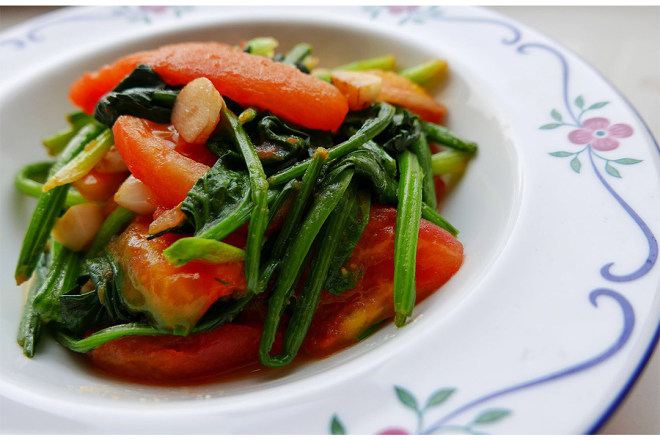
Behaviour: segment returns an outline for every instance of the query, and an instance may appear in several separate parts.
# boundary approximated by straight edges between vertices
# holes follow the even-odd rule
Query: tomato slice
[[[94,365],[113,375],[143,382],[154,383],[181,381],[190,381],[206,376],[215,376],[258,363],[258,349],[262,331],[259,327],[231,324],[226,324],[212,331],[198,334],[192,334],[185,337],[169,335],[163,336],[134,336],[120,338],[107,343],[91,351],[88,356]]]
[[[187,331],[197,322],[214,302],[222,297],[245,292],[246,288],[243,262],[231,262],[219,264],[212,264],[199,261],[193,261],[178,267],[169,263],[161,253],[181,236],[171,233],[148,240],[148,228],[151,221],[150,216],[142,216],[132,222],[125,231],[109,244],[109,249],[124,271],[125,283],[122,291],[127,304],[134,310],[146,312],[163,328]]]
[[[167,139],[170,130],[168,125],[154,123],[145,119],[124,115],[117,120],[113,127],[113,131],[116,147],[132,174],[150,188],[155,198],[155,204],[167,208],[172,208],[184,200],[189,191],[200,177],[204,175],[209,167],[185,156],[175,150],[176,144]]]
[[[149,64],[169,85],[183,85],[199,77],[207,77],[221,94],[245,106],[255,106],[269,111],[292,122],[311,129],[334,130],[340,126],[348,111],[347,101],[337,88],[311,75],[304,74],[294,67],[273,61],[265,57],[248,54],[224,44],[216,43],[183,43],[162,47],[152,51],[142,52],[124,57],[94,73],[86,73],[72,85],[69,95],[72,102],[89,114],[93,113],[95,105],[102,96],[110,91],[140,63]]]
[[[304,352],[315,357],[324,357],[358,341],[361,334],[374,325],[394,316],[393,302],[394,250],[394,235],[396,212],[395,208],[375,206],[370,210],[370,219],[361,238],[345,267],[350,271],[364,271],[364,275],[354,288],[336,296],[324,290],[303,346]],[[422,218],[419,231],[416,271],[416,302],[422,301],[449,280],[461,266],[463,259],[463,245],[449,233]]]

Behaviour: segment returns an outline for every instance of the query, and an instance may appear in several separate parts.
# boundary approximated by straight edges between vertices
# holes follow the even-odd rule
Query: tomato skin
[[[189,191],[200,177],[204,175],[209,167],[179,153],[167,141],[153,133],[164,132],[168,131],[168,125],[157,124],[145,119],[124,115],[117,119],[113,127],[113,131],[116,147],[132,174],[150,188],[155,198],[156,205],[168,208],[172,208],[184,200]]]
[[[156,383],[190,380],[201,377],[220,374],[258,363],[258,349],[262,331],[260,327],[231,324],[227,324],[208,332],[189,335],[185,337],[172,335],[123,337],[107,343],[91,351],[88,356],[92,363],[103,370],[117,376],[143,382]]]
[[[129,225],[122,234],[110,242],[108,249],[117,260],[124,271],[124,280],[123,294],[126,301],[132,309],[147,312],[163,328],[170,329],[189,330],[217,299],[236,293],[245,292],[244,262],[231,262],[219,264],[211,264],[196,260],[178,267],[169,263],[161,253],[181,236],[171,233],[148,240],[148,228],[151,221],[150,216],[140,216]]]
[[[110,65],[103,66],[98,72],[85,74],[72,85],[69,96],[72,102],[91,115],[97,102],[104,94],[109,92],[140,63],[149,64],[169,85],[183,85],[199,77],[207,77],[221,94],[245,106],[254,106],[270,111],[276,115],[307,128],[325,130],[335,130],[341,125],[348,111],[347,100],[334,86],[310,75],[304,74],[294,67],[275,62],[265,57],[248,54],[224,44],[216,43],[182,43],[127,56]]]
[[[363,234],[346,266],[350,270],[364,271],[364,275],[355,287],[337,296],[324,291],[322,295],[307,336],[303,344],[303,351],[314,357],[324,357],[358,341],[360,334],[372,326],[394,316],[393,302],[394,250],[394,233],[396,212],[394,208],[375,206],[370,210],[370,219]],[[461,266],[463,259],[463,245],[447,232],[422,218],[418,242],[416,273],[416,302],[423,300],[449,280]]]

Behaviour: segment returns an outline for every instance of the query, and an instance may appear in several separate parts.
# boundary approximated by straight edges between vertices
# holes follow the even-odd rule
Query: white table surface
[[[660,7],[542,7],[516,6],[491,8],[512,18],[536,28],[578,54],[590,63],[627,97],[650,127],[657,139],[660,135]],[[638,380],[624,401],[598,433],[603,434],[660,434],[660,355],[657,349]],[[0,433],[85,433],[85,428],[45,413],[31,409],[0,397]],[[0,7],[0,31],[21,22],[57,8],[49,7]],[[39,421],[38,425],[26,425],[26,421]]]

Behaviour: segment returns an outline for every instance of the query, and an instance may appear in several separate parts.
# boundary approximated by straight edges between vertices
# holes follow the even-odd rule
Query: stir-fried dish
[[[16,176],[17,189],[38,199],[14,273],[18,284],[31,280],[17,340],[31,358],[44,329],[69,350],[86,354],[91,363],[109,373],[136,381],[165,382],[215,376],[253,365],[274,368],[288,365],[300,354],[319,359],[364,339],[393,318],[397,327],[404,326],[417,303],[437,290],[461,268],[464,248],[456,238],[458,231],[438,213],[438,206],[477,149],[476,144],[461,139],[441,125],[447,110],[423,86],[442,82],[448,64],[439,59],[397,72],[393,55],[361,60],[331,69],[321,69],[310,45],[301,43],[282,55],[274,38],[256,38],[236,46],[214,43],[183,43],[129,55],[77,79],[70,88],[70,100],[82,110],[68,115],[68,127],[43,140],[54,161],[27,165]]]

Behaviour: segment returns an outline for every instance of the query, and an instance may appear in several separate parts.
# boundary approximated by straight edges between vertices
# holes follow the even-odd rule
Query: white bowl
[[[410,431],[490,431],[494,433],[560,433],[589,431],[598,423],[642,361],[658,327],[658,274],[651,239],[660,226],[660,214],[645,202],[659,196],[657,147],[632,109],[596,74],[575,57],[527,28],[481,10],[453,8],[439,15],[431,8],[414,10],[339,8],[201,8],[155,11],[132,7],[65,10],[34,23],[33,33],[16,28],[14,35],[26,35],[23,46],[0,45],[0,59],[15,61],[4,75],[0,92],[1,201],[0,235],[2,266],[0,392],[8,398],[86,426],[82,432],[327,433],[336,414],[335,425],[353,433],[375,433],[394,426]],[[34,203],[13,191],[13,174],[24,164],[46,157],[39,140],[63,126],[65,114],[73,109],[67,99],[68,86],[85,70],[93,70],[127,53],[182,41],[211,40],[233,43],[259,35],[273,35],[285,49],[302,40],[312,44],[325,66],[393,52],[402,68],[434,58],[447,58],[452,69],[448,83],[436,94],[451,110],[447,123],[454,132],[479,143],[479,153],[443,208],[442,214],[458,227],[465,250],[465,264],[452,280],[416,308],[413,322],[401,330],[389,325],[368,339],[329,358],[256,377],[192,387],[157,387],[129,384],[102,375],[48,338],[39,346],[35,359],[26,359],[14,341],[22,303],[21,288],[16,288],[11,274]],[[568,92],[565,110],[563,87],[579,90],[584,102],[611,101],[607,108],[590,110],[593,115],[624,122],[635,130],[632,138],[621,141],[621,152],[633,141],[645,148],[633,152],[642,163],[618,166],[625,178],[616,180],[594,167],[581,155],[582,173],[575,173],[563,158],[547,154],[572,148],[563,126],[538,131],[539,126],[551,122],[550,109],[558,108],[567,122],[578,93]],[[646,253],[651,264],[644,276],[618,282],[598,273],[603,265],[614,260],[613,274],[634,274]],[[445,401],[421,410],[423,401],[436,389],[454,390]],[[142,14],[153,22],[136,25],[130,14]],[[413,401],[417,402],[425,421],[414,420]],[[402,19],[421,20],[412,33]],[[78,38],[93,29],[100,41]],[[571,73],[570,83],[564,83],[563,69]],[[621,346],[605,352],[617,340]]]

